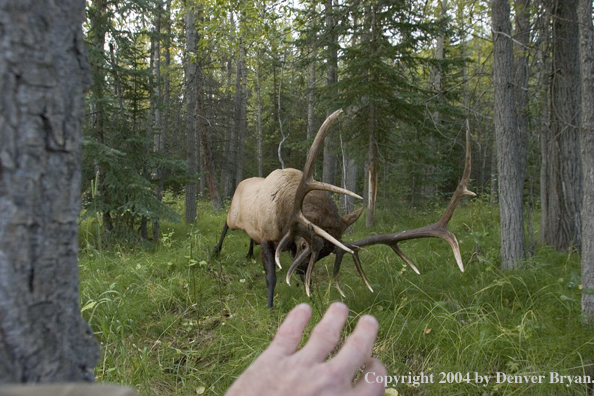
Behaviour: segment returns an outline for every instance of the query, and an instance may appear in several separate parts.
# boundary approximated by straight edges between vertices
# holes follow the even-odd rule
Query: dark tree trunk
[[[525,255],[525,240],[523,214],[523,202],[522,198],[525,161],[521,158],[526,155],[521,150],[524,139],[517,127],[517,118],[514,90],[514,80],[513,45],[511,35],[510,8],[508,0],[492,0],[493,57],[494,111],[497,152],[497,164],[499,180],[499,198],[501,233],[501,269],[511,269],[516,268]]]
[[[244,46],[240,43],[239,53],[239,57],[237,65],[236,94],[235,104],[236,106],[235,113],[235,128],[237,132],[237,155],[235,161],[235,187],[243,180],[243,171],[244,149],[245,139],[247,132],[247,71]],[[240,25],[243,29],[244,24],[242,20]]]
[[[335,32],[336,21],[333,12],[333,0],[327,0],[325,5],[327,14],[326,21],[327,29],[330,33],[330,42],[328,46],[327,84],[332,95],[331,100],[334,100],[335,89],[331,87],[338,82],[338,36]],[[331,184],[336,184],[337,176],[337,167],[338,157],[336,153],[337,149],[336,140],[331,132],[324,138],[323,163],[323,168],[322,181]],[[329,116],[335,109],[328,109],[326,116]]]
[[[582,287],[590,292],[582,294],[582,308],[588,315],[594,315],[594,267],[594,29],[592,21],[592,0],[579,0],[578,9],[578,17],[580,29],[580,50],[582,93],[582,120],[580,137],[583,178],[583,205],[581,214],[582,224],[582,257],[581,261],[582,271]]]
[[[234,192],[234,177],[235,165],[237,154],[237,132],[236,127],[232,126],[226,128],[223,152],[223,161],[221,171],[221,181],[224,197],[231,198]],[[227,62],[227,91],[228,101],[231,102],[232,82],[233,66],[231,57]],[[234,31],[235,27],[233,13],[230,13],[230,30]],[[235,122],[235,101],[231,113],[232,118],[228,123]],[[233,38],[229,37],[229,41]]]
[[[256,68],[256,79],[257,87],[256,85],[257,95],[257,145],[258,177],[263,177],[263,149],[262,145],[263,141],[262,116],[262,104],[261,93],[260,70],[261,66],[259,62]]]
[[[550,103],[550,139],[546,142],[548,146],[543,153],[550,165],[547,174],[548,179],[540,201],[546,202],[547,213],[544,214],[540,232],[541,241],[560,250],[565,250],[574,246],[579,247],[581,240],[581,232],[582,176],[579,137],[581,91],[580,87],[579,36],[577,21],[577,0],[552,0],[550,5],[553,17],[551,90]]]
[[[171,0],[166,0],[165,20],[166,28],[164,42],[164,68],[167,72],[161,76],[160,59],[156,69],[159,104],[157,108],[157,123],[159,130],[158,138],[155,136],[155,151],[164,156],[169,124],[169,114],[170,98],[169,69],[171,57],[170,55],[171,17],[171,11],[170,4]],[[162,203],[165,179],[167,171],[166,166],[161,166],[157,168],[157,177],[158,181],[157,192],[157,198]],[[159,240],[159,235],[160,229],[158,221],[153,223],[153,236],[154,240]],[[161,97],[161,84],[163,87],[163,97]],[[160,20],[159,27],[158,31],[160,31]],[[159,50],[156,54],[160,54]]]
[[[310,67],[309,82],[308,86],[309,90],[307,98],[308,107],[307,108],[307,139],[313,138],[316,132],[315,129],[315,90],[316,78],[315,55],[315,49],[312,49],[313,53],[311,62]]]
[[[0,3],[0,24],[2,28],[0,46],[0,194],[0,383],[39,382],[94,381],[93,369],[99,358],[99,347],[89,327],[80,315],[77,259],[78,247],[78,217],[80,213],[81,165],[82,136],[81,127],[84,105],[84,91],[90,84],[88,63],[81,26],[85,13],[85,2],[81,0],[63,0],[59,3],[47,2],[42,7],[36,3],[19,0],[8,0]]]
[[[95,98],[95,115],[94,119],[95,125],[95,136],[99,144],[106,144],[103,102],[105,80],[102,62],[106,31],[107,22],[106,17],[106,12],[107,4],[106,0],[94,0],[93,5],[93,12],[91,13],[92,49],[94,53],[92,66],[93,76],[92,93]],[[109,202],[110,198],[105,183],[105,170],[98,162],[95,169],[98,174],[98,184],[97,193],[105,202]],[[110,212],[106,210],[103,214],[103,225],[108,232],[113,228],[113,224]]]
[[[375,109],[374,105],[370,105],[369,124],[369,129],[368,165],[367,163],[368,172],[367,176],[368,180],[367,203],[366,226],[367,228],[374,226],[377,198],[378,181],[376,144],[374,136],[375,128]]]
[[[162,111],[162,90],[161,67],[161,22],[163,10],[163,2],[159,0],[157,4],[157,12],[154,32],[155,38],[154,55],[153,53],[154,61],[155,92],[153,102],[155,106],[154,110],[155,118],[155,130],[153,134],[153,152],[159,155],[164,152],[164,141]],[[156,196],[158,201],[162,203],[163,189],[163,172],[161,166],[157,166],[154,170],[154,175],[157,181]],[[159,238],[160,223],[159,219],[153,220],[153,239],[158,242]]]
[[[196,48],[196,31],[194,13],[189,10],[186,16],[186,54],[187,62],[186,85],[187,127],[186,134],[187,132],[187,159],[188,163],[187,170],[187,175],[192,180],[185,185],[185,217],[186,223],[194,223],[197,218],[196,208],[198,187],[196,181],[198,169],[198,164],[197,141],[195,113],[196,109],[196,79],[197,71],[196,66],[192,58]]]
[[[200,154],[207,184],[211,200],[212,209],[216,212],[223,208],[223,202],[220,194],[217,180],[209,144],[207,120],[204,114],[204,101],[205,93],[203,69],[201,62],[197,62],[196,65],[196,124],[200,134]]]

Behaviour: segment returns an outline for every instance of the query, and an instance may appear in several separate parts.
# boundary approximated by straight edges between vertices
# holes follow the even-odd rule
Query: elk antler
[[[358,249],[368,246],[379,244],[387,245],[418,274],[421,274],[412,262],[400,249],[397,244],[401,241],[419,238],[430,237],[435,237],[440,238],[448,242],[452,248],[458,266],[463,273],[464,269],[459,245],[455,235],[447,229],[448,223],[452,216],[457,205],[464,195],[476,196],[476,194],[466,189],[470,178],[471,166],[471,145],[469,128],[467,124],[466,141],[466,151],[465,166],[462,178],[455,191],[443,215],[436,223],[422,227],[390,234],[372,236],[350,243],[345,243],[355,253],[352,253],[358,271],[368,288],[372,291],[362,269],[358,254]],[[338,282],[338,274],[343,256],[346,251],[337,251],[333,274],[338,291],[344,296]]]
[[[329,184],[320,182],[313,179],[314,164],[322,147],[325,136],[330,127],[342,112],[342,110],[337,110],[329,116],[321,126],[308,153],[301,181],[296,190],[293,211],[289,222],[288,229],[279,243],[275,252],[275,261],[280,269],[280,252],[297,236],[301,236],[309,241],[309,245],[303,253],[299,255],[290,268],[287,276],[289,277],[296,267],[303,263],[310,253],[311,256],[306,275],[306,291],[309,296],[309,281],[311,274],[311,270],[316,260],[317,254],[321,248],[314,243],[314,236],[318,235],[344,250],[352,254],[356,253],[342,243],[323,229],[309,221],[303,214],[302,209],[304,198],[311,190],[323,190],[348,195],[356,198],[363,199],[360,196],[348,190]]]

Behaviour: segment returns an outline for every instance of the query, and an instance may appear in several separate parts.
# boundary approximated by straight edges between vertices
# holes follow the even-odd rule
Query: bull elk
[[[354,242],[346,243],[340,240],[348,227],[358,219],[363,208],[341,217],[329,192],[341,193],[361,199],[358,195],[348,190],[314,180],[313,176],[314,164],[322,147],[325,135],[332,124],[343,111],[339,110],[329,116],[320,128],[309,151],[303,172],[292,168],[275,170],[265,178],[255,177],[242,181],[236,189],[221,237],[215,249],[215,255],[220,252],[228,228],[245,230],[253,242],[260,245],[268,292],[268,307],[272,308],[276,277],[274,262],[281,268],[279,254],[288,249],[295,258],[286,275],[286,281],[290,284],[290,278],[294,271],[302,276],[308,297],[310,293],[311,273],[316,262],[334,252],[336,256],[333,275],[337,289],[344,296],[338,282],[338,274],[343,256],[347,252],[352,255],[357,269],[367,287],[373,291],[364,273],[358,254],[361,248],[377,244],[386,244],[418,274],[418,269],[398,247],[399,241],[427,237],[437,237],[445,240],[451,245],[460,270],[464,271],[459,245],[455,235],[447,229],[447,225],[458,203],[464,195],[475,195],[466,189],[470,176],[470,140],[468,132],[464,174],[442,218],[432,225],[391,234],[371,236]]]

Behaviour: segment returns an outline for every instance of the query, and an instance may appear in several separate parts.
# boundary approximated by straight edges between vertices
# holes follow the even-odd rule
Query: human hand
[[[384,392],[384,385],[380,383],[367,383],[364,379],[366,372],[375,372],[376,376],[386,376],[386,370],[380,361],[371,357],[372,348],[377,334],[378,324],[375,318],[367,315],[360,318],[354,330],[345,342],[336,356],[327,361],[328,355],[333,351],[340,338],[340,334],[348,316],[348,307],[341,303],[333,303],[313,330],[310,339],[302,349],[296,351],[302,337],[303,331],[311,315],[311,308],[306,304],[300,304],[291,311],[279,328],[271,344],[246,370],[227,391],[226,396],[263,396],[267,395],[298,396],[382,396]],[[364,373],[353,386],[352,382],[357,372],[365,364]]]

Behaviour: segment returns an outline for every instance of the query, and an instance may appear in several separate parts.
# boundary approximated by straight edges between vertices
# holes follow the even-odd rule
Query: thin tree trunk
[[[377,202],[378,179],[377,164],[377,151],[375,137],[376,121],[376,107],[372,102],[369,106],[369,136],[368,159],[368,182],[366,226],[368,228],[373,226],[375,221],[375,214]],[[376,39],[376,18],[375,9],[372,4],[369,9],[369,13],[367,17],[370,18],[371,27],[370,32],[370,37],[372,52],[374,54],[377,50],[375,41]],[[374,76],[368,72],[370,81],[373,82]]]
[[[91,16],[91,28],[94,33],[93,48],[95,55],[92,65],[94,79],[92,89],[96,101],[95,108],[95,135],[98,143],[102,144],[106,144],[104,121],[103,100],[103,87],[105,83],[104,75],[100,59],[102,58],[106,32],[107,21],[105,20],[106,16],[107,4],[106,0],[94,0],[93,4],[95,13]],[[98,162],[96,165],[96,171],[99,175],[97,192],[98,196],[101,196],[103,201],[108,204],[110,200],[109,194],[105,182],[105,170]],[[106,231],[110,231],[113,227],[110,211],[107,210],[103,212],[103,225]]]
[[[581,260],[582,288],[586,292],[582,294],[582,310],[590,315],[594,315],[594,29],[592,21],[592,0],[578,0],[578,14],[579,26],[582,93],[582,119],[580,137],[583,178],[583,205],[581,214],[582,224],[582,256]]]
[[[282,138],[278,146],[277,153],[280,164],[282,169],[286,168],[285,167],[284,161],[282,157],[282,146],[288,137],[284,133],[282,120],[281,113],[281,98],[282,86],[283,76],[284,64],[285,63],[281,63],[281,71],[279,84],[277,101],[278,103],[278,111],[277,115],[278,115],[279,128]],[[284,58],[283,61],[284,62]]]
[[[234,191],[234,174],[237,151],[237,131],[235,127],[227,127],[225,133],[225,137],[223,153],[223,162],[221,172],[221,182],[224,196],[227,198],[232,198]],[[232,83],[233,65],[232,60],[230,57],[227,62],[227,83],[228,101],[231,102]],[[233,110],[230,112],[231,116],[229,121],[229,125],[235,122],[235,113],[236,105],[234,101]],[[229,22],[231,31],[235,30],[235,23],[233,13],[230,13],[230,18]],[[229,37],[229,41],[233,38]]]
[[[236,116],[237,146],[237,155],[235,161],[235,187],[243,180],[244,150],[245,138],[247,134],[247,73],[245,48],[243,44],[240,42],[239,51],[239,57],[237,65],[236,96]],[[244,27],[244,23],[242,19],[239,24],[242,30]],[[244,40],[240,37],[240,41]]]
[[[259,62],[256,68],[257,96],[257,147],[258,173],[258,177],[263,177],[263,151],[262,142],[263,138],[262,121],[262,106],[261,93],[260,70],[261,66]]]
[[[146,127],[145,134],[143,169],[143,176],[145,179],[150,181],[151,177],[151,171],[149,168],[149,162],[151,150],[151,147],[149,142],[153,140],[153,127],[156,104],[155,103],[155,93],[154,89],[155,85],[154,71],[155,67],[156,38],[154,34],[153,34],[150,41],[151,49],[149,67],[149,86],[148,90],[150,105],[149,114]],[[144,214],[141,218],[140,233],[143,239],[148,239],[148,218]]]
[[[309,82],[308,86],[309,90],[307,98],[308,98],[307,117],[307,139],[311,139],[315,134],[315,90],[316,78],[315,55],[315,51],[316,50],[312,49],[313,53],[311,62],[310,67]]]
[[[186,89],[187,123],[186,127],[187,139],[187,174],[190,180],[185,187],[185,217],[186,223],[192,223],[196,222],[197,218],[196,206],[197,202],[197,186],[196,179],[198,168],[198,164],[197,143],[195,115],[196,105],[196,81],[197,73],[196,66],[192,59],[196,49],[196,29],[194,16],[194,12],[188,11],[186,18],[186,56],[187,60]]]
[[[513,47],[511,35],[510,9],[508,0],[492,0],[493,57],[493,77],[495,105],[494,113],[497,151],[497,158],[501,236],[501,266],[503,270],[517,268],[525,257],[525,239],[523,215],[523,202],[522,198],[524,169],[520,169],[523,164],[521,146],[523,139],[517,127],[515,97],[513,87],[514,68],[513,59]]]
[[[373,227],[375,220],[375,215],[377,200],[378,176],[377,170],[376,145],[374,136],[375,128],[375,105],[370,105],[369,124],[369,136],[368,159],[368,185],[367,202],[366,227]]]
[[[551,137],[547,150],[548,160],[551,165],[546,194],[541,200],[546,200],[549,212],[540,231],[543,242],[552,246],[559,250],[566,250],[573,246],[579,247],[581,239],[582,176],[579,137],[581,90],[580,85],[579,42],[579,31],[577,23],[577,0],[554,0],[552,6],[553,23],[551,99],[550,121]]]
[[[204,116],[204,107],[203,103],[204,93],[204,80],[201,63],[196,63],[196,85],[197,89],[196,102],[196,113],[197,117],[196,121],[198,129],[200,132],[200,145],[201,157],[205,173],[206,181],[209,191],[212,207],[215,212],[217,212],[223,208],[223,202],[219,190],[215,171],[209,144],[207,122]]]
[[[155,104],[155,122],[156,130],[153,135],[153,152],[158,155],[163,152],[163,144],[164,140],[162,126],[162,115],[161,111],[162,107],[161,72],[161,47],[160,45],[161,35],[162,1],[159,0],[157,6],[157,12],[155,26],[155,46],[154,57],[155,93],[153,101]],[[162,203],[163,188],[162,171],[161,166],[157,166],[154,172],[157,179],[157,183],[156,196],[158,201]],[[159,241],[160,221],[157,219],[153,221],[153,240]]]
[[[325,6],[327,14],[326,21],[327,28],[331,35],[330,42],[328,46],[327,84],[330,89],[331,100],[334,100],[335,90],[333,87],[338,81],[338,36],[335,32],[336,21],[333,12],[333,0],[326,0]],[[336,153],[336,149],[337,145],[332,133],[328,133],[324,139],[323,162],[323,170],[322,181],[331,184],[336,184],[337,174],[337,167],[338,157]],[[328,116],[336,109],[328,109],[326,116]]]
[[[0,241],[0,384],[17,383],[94,381],[93,369],[100,356],[99,346],[89,326],[81,317],[77,258],[78,250],[78,220],[81,208],[81,191],[82,125],[85,91],[91,84],[89,76],[90,66],[87,57],[81,25],[85,14],[85,2],[81,0],[65,0],[45,3],[41,8],[39,4],[18,0],[6,0],[0,6],[2,17],[2,38],[0,46],[0,119],[6,120],[0,129]]]
[[[344,144],[341,137],[341,142],[342,162],[343,166],[342,173],[342,187],[355,193],[357,177],[357,169],[358,167],[355,159],[350,157]],[[345,213],[351,213],[354,209],[354,197],[341,194],[339,199],[341,210]]]

